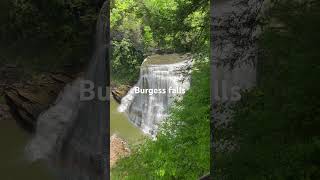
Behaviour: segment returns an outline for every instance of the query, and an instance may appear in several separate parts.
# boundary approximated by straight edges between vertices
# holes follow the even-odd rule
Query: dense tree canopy
[[[136,1],[132,0],[127,1],[115,0],[112,5],[111,16],[111,28],[113,44],[113,52],[126,52],[124,53],[113,53],[112,69],[113,79],[119,81],[126,81],[120,78],[125,77],[129,74],[135,79],[137,79],[140,64],[142,63],[144,57],[152,52],[198,52],[207,53],[209,44],[209,1],[201,1],[197,0],[191,1],[186,0],[184,1],[178,0],[174,1],[170,0],[140,0]],[[129,72],[121,71],[125,69]],[[126,80],[130,82],[131,80]]]
[[[87,61],[92,51],[93,40],[93,36],[95,32],[95,27],[96,19],[100,9],[101,1],[77,0],[50,0],[46,1],[36,0],[19,0],[15,1],[1,1],[1,23],[0,27],[1,49],[1,55],[11,62],[18,61],[18,62],[34,64],[45,66],[47,65],[52,66],[56,64],[65,64],[69,62],[76,64]],[[19,49],[19,54],[14,53]]]
[[[320,149],[320,135],[319,131],[320,123],[319,95],[320,87],[318,83],[320,68],[319,59],[319,48],[318,44],[320,39],[319,33],[320,27],[320,4],[315,1],[281,1],[276,3],[267,19],[272,21],[262,35],[259,45],[262,51],[259,61],[259,83],[257,87],[243,94],[242,100],[233,107],[233,122],[231,128],[215,131],[216,142],[222,139],[228,139],[236,143],[237,148],[233,150],[214,154],[214,178],[218,180],[224,179],[229,180],[237,179],[262,180],[312,180],[320,178],[320,159],[319,155]]]

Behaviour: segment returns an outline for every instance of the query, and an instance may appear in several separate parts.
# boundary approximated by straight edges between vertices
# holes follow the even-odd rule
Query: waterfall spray
[[[58,97],[54,105],[44,112],[38,118],[36,132],[34,137],[26,149],[27,155],[31,161],[42,160],[47,160],[49,164],[55,171],[59,180],[102,180],[107,179],[108,172],[106,172],[109,162],[107,162],[107,151],[109,150],[107,145],[109,136],[107,130],[107,102],[96,98],[90,101],[80,101],[80,97],[79,93],[81,80],[91,80],[96,86],[106,88],[107,84],[106,59],[107,42],[106,37],[107,28],[106,24],[108,20],[107,14],[109,2],[108,1],[103,4],[97,23],[97,28],[95,50],[88,69],[84,77],[78,79],[71,84],[67,85]]]

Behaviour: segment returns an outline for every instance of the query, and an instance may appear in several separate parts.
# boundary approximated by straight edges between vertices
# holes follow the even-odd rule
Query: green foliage
[[[144,26],[144,47],[153,48],[156,46],[155,43],[154,39],[153,38],[154,36],[152,31],[151,30],[150,26]]]
[[[185,95],[182,101],[177,102],[171,110],[168,118],[159,130],[156,140],[146,140],[146,142],[138,146],[133,148],[132,153],[129,157],[122,159],[112,171],[112,177],[115,179],[196,179],[209,172],[210,160],[210,108],[209,63],[207,57],[200,57],[203,59],[196,64],[192,76],[192,84],[190,89]]]
[[[129,0],[128,1],[116,0],[112,6],[111,13],[110,21],[112,36],[112,40],[115,41],[120,41],[124,38],[131,41],[133,43],[137,46],[141,46],[142,40],[142,34],[141,30],[142,24],[142,19],[140,13],[141,9],[139,5],[139,1]]]
[[[151,27],[154,36],[154,40],[156,43],[158,49],[167,50],[172,50],[178,52],[185,52],[196,51],[200,49],[208,45],[209,27],[209,1],[204,1],[196,0],[192,1],[186,0],[179,0],[173,1],[169,0],[145,0],[144,19],[144,23]]]
[[[99,8],[98,4],[94,4],[86,0],[73,0],[69,1],[59,0],[50,0],[46,1],[34,0],[19,0],[15,1],[9,1],[5,4],[7,8],[5,12],[2,16],[2,22],[0,26],[1,50],[1,54],[11,60],[24,61],[28,61],[32,64],[37,64],[46,65],[51,67],[55,64],[60,64],[73,63],[78,64],[89,59],[90,55],[92,42],[95,31],[95,24]],[[20,54],[15,54],[18,49]]]
[[[269,28],[263,33],[260,46],[263,50],[263,56],[260,58],[261,62],[259,84],[257,88],[243,94],[241,101],[235,105],[233,116],[234,122],[231,129],[226,132],[215,132],[219,134],[224,133],[223,139],[229,136],[235,137],[239,149],[229,153],[215,155],[215,179],[276,180],[309,180],[320,179],[320,135],[319,131],[320,123],[320,85],[318,84],[320,71],[319,52],[320,8],[320,3],[315,2],[311,5],[289,1],[284,1],[274,7],[271,18],[282,24],[282,28]]]
[[[110,22],[111,27],[112,45],[112,56],[111,69],[112,81],[117,83],[128,84],[134,84],[138,78],[140,66],[144,58],[143,55],[143,46],[144,46],[142,30],[142,19],[140,15],[140,10],[139,1],[130,0],[128,1],[117,0],[112,3]]]
[[[181,52],[208,53],[209,45],[209,1],[204,1],[196,0],[192,1],[186,0],[141,0],[137,1],[133,0],[126,1],[120,0],[116,0],[112,2],[111,15],[111,32],[114,52],[126,44],[130,44],[130,53],[130,57],[123,54],[113,53],[112,63],[113,75],[113,81],[120,81],[123,83],[130,83],[132,78],[126,82],[125,79],[118,79],[118,77],[135,77],[139,70],[140,65],[135,62],[142,62],[144,58],[140,55],[142,51],[145,55],[158,50],[165,52]],[[128,67],[124,66],[125,64],[138,65],[135,67],[132,66]],[[123,63],[118,63],[120,58]],[[127,74],[123,73],[127,70]]]
[[[112,77],[113,80],[118,82],[119,83],[131,83],[129,84],[135,83],[135,82],[139,77],[139,68],[142,63],[143,59],[143,55],[141,51],[137,51],[131,41],[127,39],[123,39],[122,41],[113,41],[112,44],[112,67],[111,71]]]

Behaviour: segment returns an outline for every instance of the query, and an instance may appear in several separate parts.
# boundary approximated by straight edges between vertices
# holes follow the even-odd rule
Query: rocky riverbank
[[[111,93],[114,99],[119,103],[121,103],[121,100],[127,93],[131,88],[133,86],[127,85],[121,85],[115,86],[117,85],[112,85],[111,88]]]
[[[127,156],[130,154],[130,148],[129,150],[127,142],[122,139],[116,135],[115,134],[110,137],[110,164],[111,168],[113,167],[120,158]]]
[[[74,75],[67,75],[67,73],[41,73],[31,78],[21,78],[24,76],[15,74],[16,73],[23,73],[19,66],[13,64],[9,64],[0,68],[0,72],[1,76],[0,81],[0,121],[15,119],[24,129],[30,132],[34,130],[38,115],[49,107],[55,100],[59,93],[67,83],[71,82],[78,74]],[[120,158],[130,155],[130,150],[128,147],[128,143],[117,135],[112,135],[110,138],[110,163],[111,167],[115,165]],[[117,102],[120,103],[122,99],[132,87],[128,85],[121,85],[119,86],[112,86],[112,95]]]
[[[61,73],[58,74],[54,73],[44,73],[46,74],[41,74],[31,80],[21,82],[12,84],[4,90],[4,95],[6,102],[10,108],[11,113],[12,112],[13,116],[22,127],[28,131],[33,132],[35,128],[36,122],[39,115],[41,113],[49,107],[55,100],[60,92],[66,84],[72,81],[75,78]]]

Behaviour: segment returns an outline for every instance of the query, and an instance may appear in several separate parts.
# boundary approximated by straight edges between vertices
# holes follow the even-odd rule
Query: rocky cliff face
[[[133,86],[127,85],[119,85],[121,86],[117,86],[111,87],[111,93],[114,99],[119,103],[121,103],[122,98],[125,96],[126,96],[126,95],[131,88]]]
[[[13,116],[19,124],[26,130],[32,133],[36,127],[37,119],[41,112],[49,108],[57,97],[59,93],[62,89],[67,83],[71,82],[74,77],[69,75],[63,74],[51,73],[44,74],[38,75],[38,77],[31,80],[26,81],[9,85],[8,84],[4,91],[4,96],[7,103]]]
[[[93,82],[95,86],[94,91],[96,95],[100,89],[105,93],[109,82],[108,77],[107,66],[109,42],[109,23],[108,25],[109,2],[105,1],[97,21],[97,25],[95,50],[87,70],[82,77],[75,80],[71,83],[66,85],[59,95],[54,104],[47,110],[41,113],[37,120],[36,133],[32,140],[26,148],[26,153],[31,161],[43,160],[47,160],[56,171],[57,179],[66,180],[102,180],[107,179],[109,166],[108,158],[109,150],[109,139],[107,118],[108,102],[100,99],[96,96],[94,99],[87,101],[80,100],[80,81],[84,80]]]

